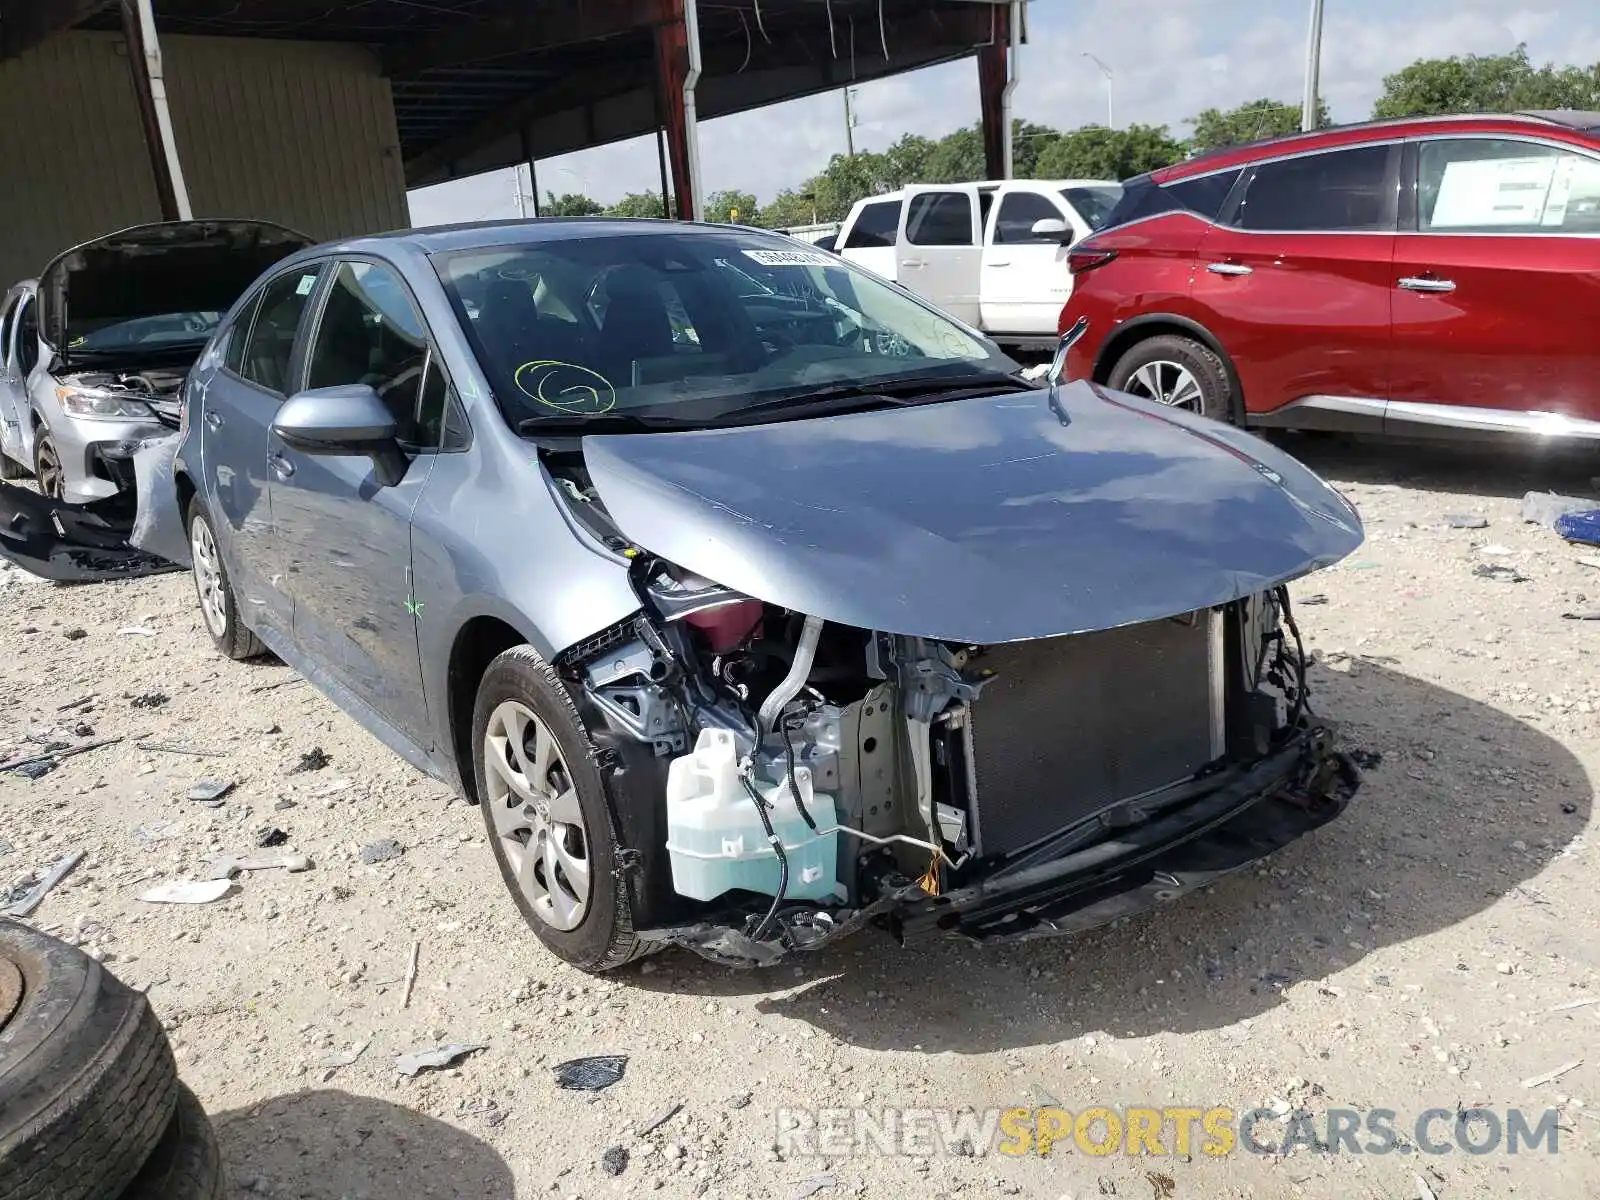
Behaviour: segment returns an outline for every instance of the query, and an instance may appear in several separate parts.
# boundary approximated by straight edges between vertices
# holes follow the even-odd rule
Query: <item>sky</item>
[[[1013,112],[1023,119],[1069,129],[1107,118],[1107,81],[1085,52],[1109,66],[1113,122],[1166,125],[1180,137],[1190,131],[1183,121],[1209,106],[1227,108],[1263,96],[1298,103],[1302,95],[1309,0],[1030,0],[1030,43],[1024,47]],[[1320,91],[1337,123],[1365,119],[1385,76],[1420,57],[1504,53],[1524,41],[1534,62],[1589,65],[1600,60],[1600,7],[1575,0],[1326,0]],[[700,123],[704,195],[724,189],[752,190],[762,202],[808,178],[844,149],[843,101],[837,92]],[[856,94],[858,148],[881,151],[907,131],[937,137],[978,120],[977,65],[969,60],[863,85]],[[659,164],[653,139],[639,139],[540,162],[540,191],[583,192],[606,204],[631,191],[659,191]],[[502,170],[411,193],[412,220],[418,225],[516,216],[512,172]]]

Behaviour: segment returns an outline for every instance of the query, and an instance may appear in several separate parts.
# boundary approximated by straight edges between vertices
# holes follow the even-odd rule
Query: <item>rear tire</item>
[[[526,923],[553,953],[582,970],[595,973],[611,970],[647,953],[649,947],[635,936],[627,875],[616,867],[618,842],[597,751],[566,688],[548,664],[528,645],[505,651],[490,664],[479,686],[472,727],[476,788],[492,850],[503,879]]]
[[[218,652],[236,662],[260,656],[266,652],[266,647],[240,620],[236,597],[215,535],[214,524],[197,494],[190,502],[186,523],[189,531],[192,563],[191,572],[201,609],[202,620]]]
[[[176,1065],[162,1028],[143,995],[127,987],[78,950],[17,923],[0,920],[0,968],[12,982],[0,994],[0,1195],[9,1200],[98,1200],[119,1195],[139,1173],[171,1120],[177,1098]]]
[[[1217,354],[1197,340],[1179,335],[1166,334],[1149,338],[1134,345],[1119,358],[1106,381],[1110,388],[1147,398],[1231,424],[1242,424],[1239,405],[1226,366]]]

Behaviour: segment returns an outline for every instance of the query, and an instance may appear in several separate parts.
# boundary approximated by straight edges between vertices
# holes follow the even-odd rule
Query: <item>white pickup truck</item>
[[[835,253],[929,299],[945,311],[1013,349],[1053,350],[1056,343],[1057,322],[1073,286],[1067,260],[1067,248],[1102,225],[1122,195],[1119,183],[1093,180],[1017,180],[946,185],[921,185],[862,200],[853,207],[834,242]]]

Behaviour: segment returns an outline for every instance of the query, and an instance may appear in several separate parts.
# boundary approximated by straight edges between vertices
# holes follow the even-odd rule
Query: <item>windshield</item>
[[[102,352],[192,344],[204,344],[220,321],[221,313],[214,311],[194,311],[142,317],[132,320],[107,322],[78,335],[70,343],[70,348],[77,351]],[[75,323],[80,330],[83,324]]]
[[[571,419],[602,415],[713,414],[846,385],[871,389],[875,382],[961,386],[1002,380],[1019,366],[993,346],[914,298],[825,252],[752,231],[692,232],[669,231],[562,240],[461,251],[435,256],[435,266],[512,428],[537,418]]]
[[[1062,195],[1083,218],[1092,230],[1097,230],[1105,226],[1107,219],[1123,195],[1123,187],[1115,185],[1090,187],[1070,187],[1062,190]]]

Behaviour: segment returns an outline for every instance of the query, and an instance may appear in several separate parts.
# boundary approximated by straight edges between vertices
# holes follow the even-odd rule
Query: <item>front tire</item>
[[[553,953],[580,969],[596,973],[614,969],[644,954],[648,948],[634,934],[632,904],[623,872],[617,869],[617,839],[597,752],[566,689],[552,668],[525,644],[504,652],[490,664],[479,686],[472,727],[476,787],[494,857],[502,877],[526,923]]]
[[[262,655],[267,650],[257,637],[240,621],[237,602],[226,567],[219,549],[212,522],[199,497],[195,496],[190,503],[186,520],[190,536],[191,570],[204,623],[218,652],[235,661],[241,661]]]
[[[41,430],[36,439],[34,461],[34,473],[40,492],[47,497],[57,500],[64,500],[64,478],[60,453],[50,436]]]
[[[1109,387],[1231,424],[1242,424],[1228,371],[1221,358],[1209,348],[1194,339],[1177,335],[1159,335],[1137,343],[1122,355],[1113,368],[1106,382]]]

